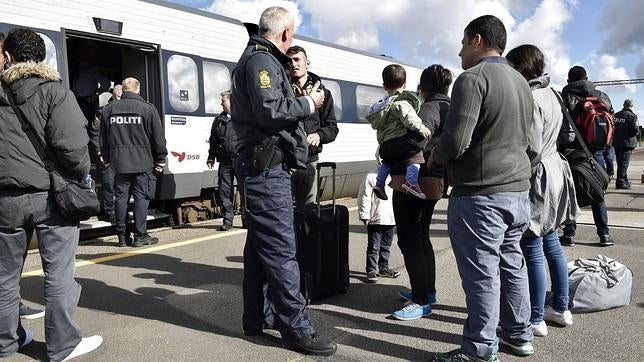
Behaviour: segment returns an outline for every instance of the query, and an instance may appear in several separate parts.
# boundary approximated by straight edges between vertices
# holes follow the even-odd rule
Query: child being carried
[[[402,186],[408,193],[422,199],[426,198],[419,186],[418,179],[420,164],[425,162],[423,155],[421,142],[431,136],[431,132],[423,123],[421,119],[417,114],[420,107],[420,100],[411,92],[404,90],[406,82],[406,73],[404,68],[397,64],[392,64],[385,67],[382,72],[383,86],[389,96],[377,102],[371,106],[367,119],[371,124],[373,129],[377,130],[377,138],[379,145],[379,155],[383,161],[378,170],[376,184],[372,189],[379,199],[388,200],[384,188],[386,180],[393,166],[403,163],[406,167],[405,181]]]

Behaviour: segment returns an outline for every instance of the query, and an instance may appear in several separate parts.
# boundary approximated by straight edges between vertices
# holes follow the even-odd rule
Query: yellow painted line
[[[188,245],[230,236],[246,233],[246,229],[240,229],[203,237],[176,242],[168,244],[164,244],[146,248],[132,250],[124,253],[120,253],[98,258],[76,262],[75,266],[78,268],[84,266],[98,264],[106,262],[154,252]],[[31,271],[22,273],[22,277],[30,277],[43,275],[43,268]]]
[[[98,258],[76,262],[75,267],[77,268],[89,265],[93,265],[126,258],[138,255],[147,254],[167,249],[179,247],[230,236],[246,233],[246,229],[240,229],[203,237],[176,242],[168,244],[164,244],[146,248],[132,250],[124,253],[120,253]],[[43,275],[44,273],[43,268],[35,270],[21,273],[23,278]],[[350,212],[358,209],[357,206],[348,208]]]

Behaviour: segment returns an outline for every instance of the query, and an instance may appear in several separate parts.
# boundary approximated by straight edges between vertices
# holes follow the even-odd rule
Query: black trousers
[[[435,256],[429,233],[430,225],[435,206],[438,200],[423,200],[411,195],[395,191],[392,200],[399,246],[401,250],[409,277],[412,291],[412,302],[422,305],[428,304],[428,294],[435,292]]]
[[[630,184],[627,173],[629,165],[632,152],[632,149],[630,148],[615,147],[615,153],[617,161],[617,171],[616,186],[626,186]]]

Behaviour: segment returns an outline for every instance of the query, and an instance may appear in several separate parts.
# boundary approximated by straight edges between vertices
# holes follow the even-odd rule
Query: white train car
[[[47,63],[58,71],[67,86],[71,86],[79,69],[88,66],[96,67],[116,83],[129,76],[137,77],[142,84],[141,95],[157,106],[163,120],[169,153],[167,167],[158,185],[158,208],[175,213],[178,222],[211,215],[213,194],[216,183],[216,171],[206,169],[209,132],[214,116],[221,112],[220,93],[230,87],[230,73],[249,39],[245,27],[238,20],[158,0],[65,0],[0,0],[0,31],[6,32],[16,26],[29,27],[40,33],[47,45]],[[323,77],[323,84],[333,93],[340,130],[336,141],[324,147],[320,161],[337,161],[337,196],[354,196],[364,174],[375,165],[374,157],[377,144],[375,134],[364,117],[369,105],[383,97],[381,74],[383,67],[396,61],[407,69],[408,87],[415,90],[422,68],[383,57],[296,35],[293,45],[304,46],[311,61],[311,71]],[[326,190],[323,197],[329,197],[330,190]]]

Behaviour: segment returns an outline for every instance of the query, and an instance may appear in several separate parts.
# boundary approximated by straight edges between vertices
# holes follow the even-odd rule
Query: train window
[[[168,93],[171,106],[175,111],[182,112],[193,112],[197,110],[199,106],[198,75],[197,66],[194,60],[188,57],[175,54],[169,57],[167,62],[168,84]]]
[[[48,36],[41,33],[37,34],[44,40],[46,51],[46,57],[44,63],[49,67],[55,70],[58,70],[57,63],[57,54],[55,45],[51,39]]]
[[[221,93],[230,89],[231,85],[231,80],[228,68],[224,65],[219,63],[204,61],[203,66],[204,92],[205,112],[210,114],[221,113],[223,110],[221,106]]]
[[[386,91],[383,88],[370,86],[357,85],[356,90],[356,100],[357,114],[359,118],[362,122],[367,122],[366,117],[371,106],[373,104],[379,100],[385,98],[387,95]]]
[[[342,120],[343,112],[342,101],[341,90],[339,84],[335,81],[323,79],[322,82],[325,88],[329,90],[333,98],[335,114],[336,118],[338,121]]]

